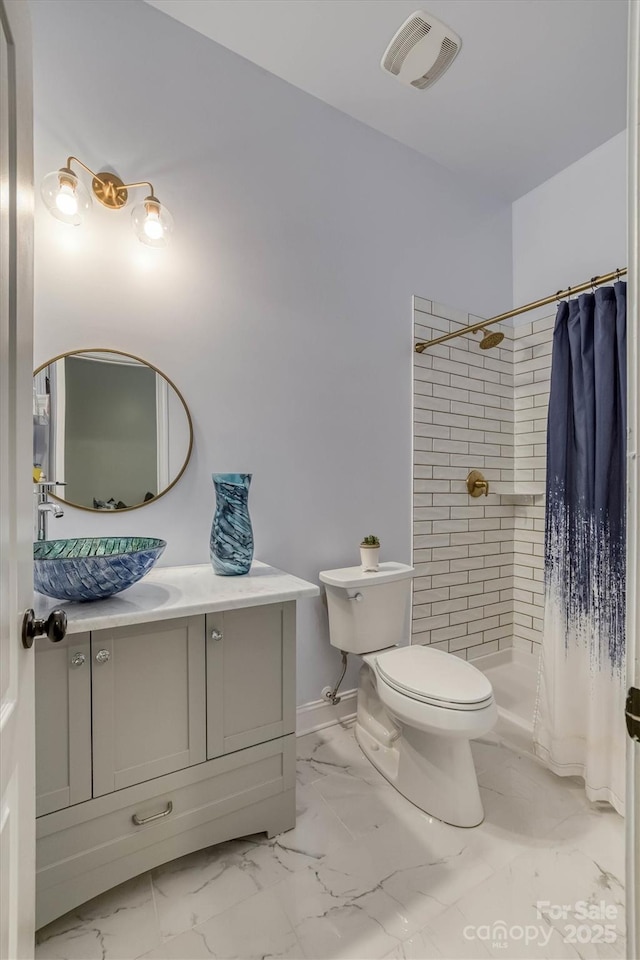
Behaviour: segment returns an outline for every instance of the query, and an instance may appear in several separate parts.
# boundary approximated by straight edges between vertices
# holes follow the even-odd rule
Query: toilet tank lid
[[[319,576],[321,582],[334,586],[344,588],[357,588],[407,579],[414,576],[415,571],[412,566],[393,561],[387,561],[379,564],[378,572],[364,572],[360,566],[355,566],[325,571],[320,571]]]

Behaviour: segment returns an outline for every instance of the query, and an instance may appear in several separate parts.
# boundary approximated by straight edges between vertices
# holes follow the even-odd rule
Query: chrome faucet
[[[49,492],[53,487],[61,485],[53,481],[40,481],[35,484],[37,491],[37,540],[42,541],[47,540],[47,517],[50,512],[55,518],[59,518],[63,516],[64,512],[61,506],[57,503],[53,502],[48,499]]]

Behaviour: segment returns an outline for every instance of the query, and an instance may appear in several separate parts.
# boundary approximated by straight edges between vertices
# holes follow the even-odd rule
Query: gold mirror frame
[[[183,465],[175,478],[164,490],[150,499],[136,505],[121,508],[113,511],[84,506],[62,498],[49,491],[49,495],[60,502],[76,509],[98,513],[102,515],[109,514],[117,515],[144,507],[159,500],[175,486],[184,473],[190,460],[193,448],[193,425],[189,409],[181,392],[170,378],[161,370],[153,364],[143,358],[125,351],[111,348],[99,347],[92,347],[67,351],[48,360],[33,371],[34,377],[52,364],[60,360],[85,353],[105,353],[114,354],[131,358],[150,368],[163,378],[175,392],[182,404],[187,420],[189,432],[189,444]]]

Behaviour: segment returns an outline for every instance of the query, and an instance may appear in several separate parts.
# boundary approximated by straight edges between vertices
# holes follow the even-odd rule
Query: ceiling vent
[[[461,41],[457,34],[436,18],[422,11],[416,11],[404,22],[392,39],[381,60],[381,68],[405,84],[423,90],[435,83],[450,66],[460,49]]]

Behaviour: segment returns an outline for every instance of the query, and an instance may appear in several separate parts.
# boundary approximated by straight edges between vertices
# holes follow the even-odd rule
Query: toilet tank
[[[328,606],[330,641],[332,645],[345,652],[359,654],[376,651],[401,643],[409,638],[411,581],[415,569],[404,564],[389,561],[381,563],[377,572],[363,572],[360,566],[324,571],[319,574],[321,582],[325,584]]]

